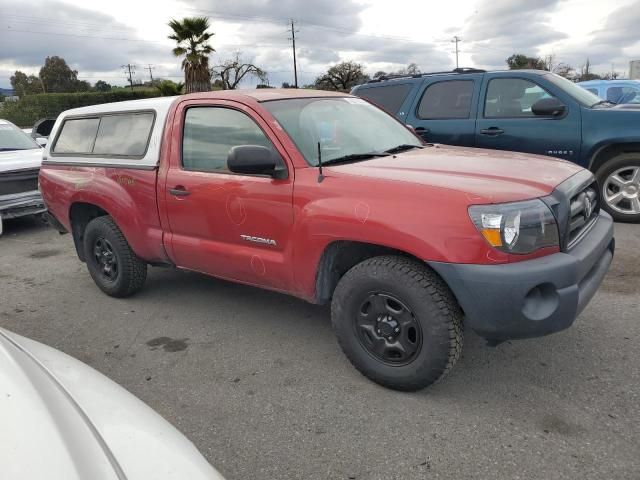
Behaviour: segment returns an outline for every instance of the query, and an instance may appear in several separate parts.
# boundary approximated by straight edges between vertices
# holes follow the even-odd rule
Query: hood
[[[490,203],[497,202],[523,200],[548,195],[561,183],[583,168],[566,161],[542,156],[493,150],[435,145],[435,146],[412,150],[398,155],[378,158],[356,163],[327,167],[339,173],[386,180],[406,182],[457,191],[473,197],[475,201]]]
[[[18,170],[39,168],[41,166],[44,149],[39,148],[37,149],[6,151],[0,151],[0,173],[5,172]]]
[[[616,111],[620,110],[631,111],[640,111],[640,104],[619,104],[612,107],[611,106],[611,110],[615,110]]]
[[[131,394],[86,365],[54,349],[0,329],[0,424],[2,428],[0,439],[0,461],[4,478],[19,479],[43,478],[73,480],[149,480],[164,480],[182,478],[197,480],[222,480],[221,476],[212,468],[189,441],[156,413]]]

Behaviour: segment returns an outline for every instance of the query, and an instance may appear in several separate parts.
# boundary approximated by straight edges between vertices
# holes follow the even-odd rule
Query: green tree
[[[183,89],[184,85],[183,83],[177,83],[170,80],[161,80],[156,86],[162,96],[171,96],[180,95]]]
[[[21,97],[25,95],[43,93],[42,83],[39,78],[34,75],[28,75],[21,71],[15,71],[15,74],[10,79],[11,84],[14,91],[14,94]]]
[[[85,81],[77,80],[78,71],[70,68],[62,57],[54,56],[46,58],[43,66],[40,71],[39,76],[47,93],[67,93],[87,91],[90,90],[90,85]]]
[[[546,70],[548,69],[545,60],[540,58],[534,57],[530,57],[526,55],[522,54],[514,54],[505,60],[510,70],[525,69],[531,69]]]
[[[223,90],[229,90],[236,89],[242,80],[248,76],[254,76],[264,83],[267,79],[267,73],[256,65],[244,61],[241,57],[241,53],[237,53],[234,58],[226,61],[212,69],[212,78],[221,80]]]
[[[93,89],[96,91],[101,92],[106,92],[111,90],[112,86],[108,83],[102,80],[98,80],[94,85]]]
[[[365,74],[362,65],[355,62],[350,61],[340,63],[333,66],[324,74],[318,77],[315,82],[315,88],[324,90],[328,90],[348,92],[356,85],[369,81],[369,76]]]
[[[208,18],[204,17],[194,17],[190,18],[184,18],[180,21],[173,19],[168,24],[174,33],[167,38],[176,41],[176,46],[173,50],[173,54],[177,57],[183,57],[182,68],[185,73],[185,79],[186,93],[198,92],[211,90],[210,82],[211,78],[209,67],[209,55],[216,50],[208,42],[214,34],[207,31],[210,26]]]

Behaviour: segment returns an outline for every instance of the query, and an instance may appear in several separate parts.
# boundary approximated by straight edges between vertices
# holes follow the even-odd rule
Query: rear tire
[[[134,253],[120,230],[110,216],[103,216],[91,220],[85,230],[83,243],[88,270],[96,285],[106,294],[113,297],[127,297],[139,291],[145,283],[147,271],[147,264]]]
[[[448,287],[439,276],[418,261],[399,256],[380,256],[363,261],[347,272],[338,283],[332,299],[332,324],[340,345],[346,356],[361,373],[375,382],[392,389],[407,391],[419,390],[443,378],[452,368],[460,356],[463,342],[462,311]]]
[[[607,161],[596,173],[600,190],[601,205],[603,209],[613,217],[615,221],[633,223],[640,223],[640,151],[621,154]]]

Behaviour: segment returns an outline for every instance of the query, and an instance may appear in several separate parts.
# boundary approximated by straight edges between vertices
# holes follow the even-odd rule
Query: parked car
[[[590,80],[592,81],[578,82],[578,85],[605,100],[618,104],[640,104],[640,80]]]
[[[0,463],[2,467],[2,478],[17,480],[47,479],[52,480],[102,480],[110,479],[149,480],[189,479],[198,480],[222,480],[222,478],[189,441],[164,419],[131,394],[93,369],[57,350],[0,328],[0,423],[3,427],[0,439]]]
[[[238,92],[225,91],[101,105],[65,111],[56,122],[40,176],[41,188],[53,224],[62,232],[71,232],[79,258],[86,263],[93,280],[108,296],[123,297],[134,293],[144,286],[148,264],[174,266],[289,294],[317,304],[331,303],[333,325],[342,349],[354,365],[369,378],[391,388],[414,390],[427,386],[448,372],[461,354],[463,318],[479,334],[494,341],[544,335],[569,327],[597,290],[611,262],[614,248],[612,218],[599,208],[594,175],[575,164],[532,155],[428,145],[391,116],[361,99],[345,94],[311,90],[273,89]]]
[[[546,71],[518,70],[488,72],[472,69],[458,69],[452,72],[386,77],[355,87],[352,92],[386,109],[404,123],[411,126],[427,141],[455,145],[514,151],[546,155],[568,160],[589,169],[597,175],[603,208],[619,221],[640,223],[640,107],[616,105],[600,98],[566,79]]]
[[[40,214],[46,210],[38,189],[38,175],[42,159],[43,150],[32,138],[10,122],[0,119],[0,236],[3,231],[3,220],[29,215]]]

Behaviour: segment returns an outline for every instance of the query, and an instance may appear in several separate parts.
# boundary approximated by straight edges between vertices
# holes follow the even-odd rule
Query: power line
[[[128,71],[128,79],[132,90],[134,89],[132,77],[133,74],[135,74],[135,65],[129,64],[128,64],[120,66],[124,69],[126,75],[127,71]]]
[[[145,68],[149,70],[150,78],[152,84],[153,82],[153,77],[152,70],[156,68],[151,64],[148,64]]]
[[[298,80],[297,71],[296,54],[295,33],[297,32],[294,27],[294,21],[295,20],[291,19],[291,35],[293,54],[294,79],[294,85],[297,90],[298,86]]]
[[[454,38],[451,43],[455,43],[455,47],[456,63],[456,69],[459,68],[459,51],[458,44],[461,40],[458,36],[454,36]]]

